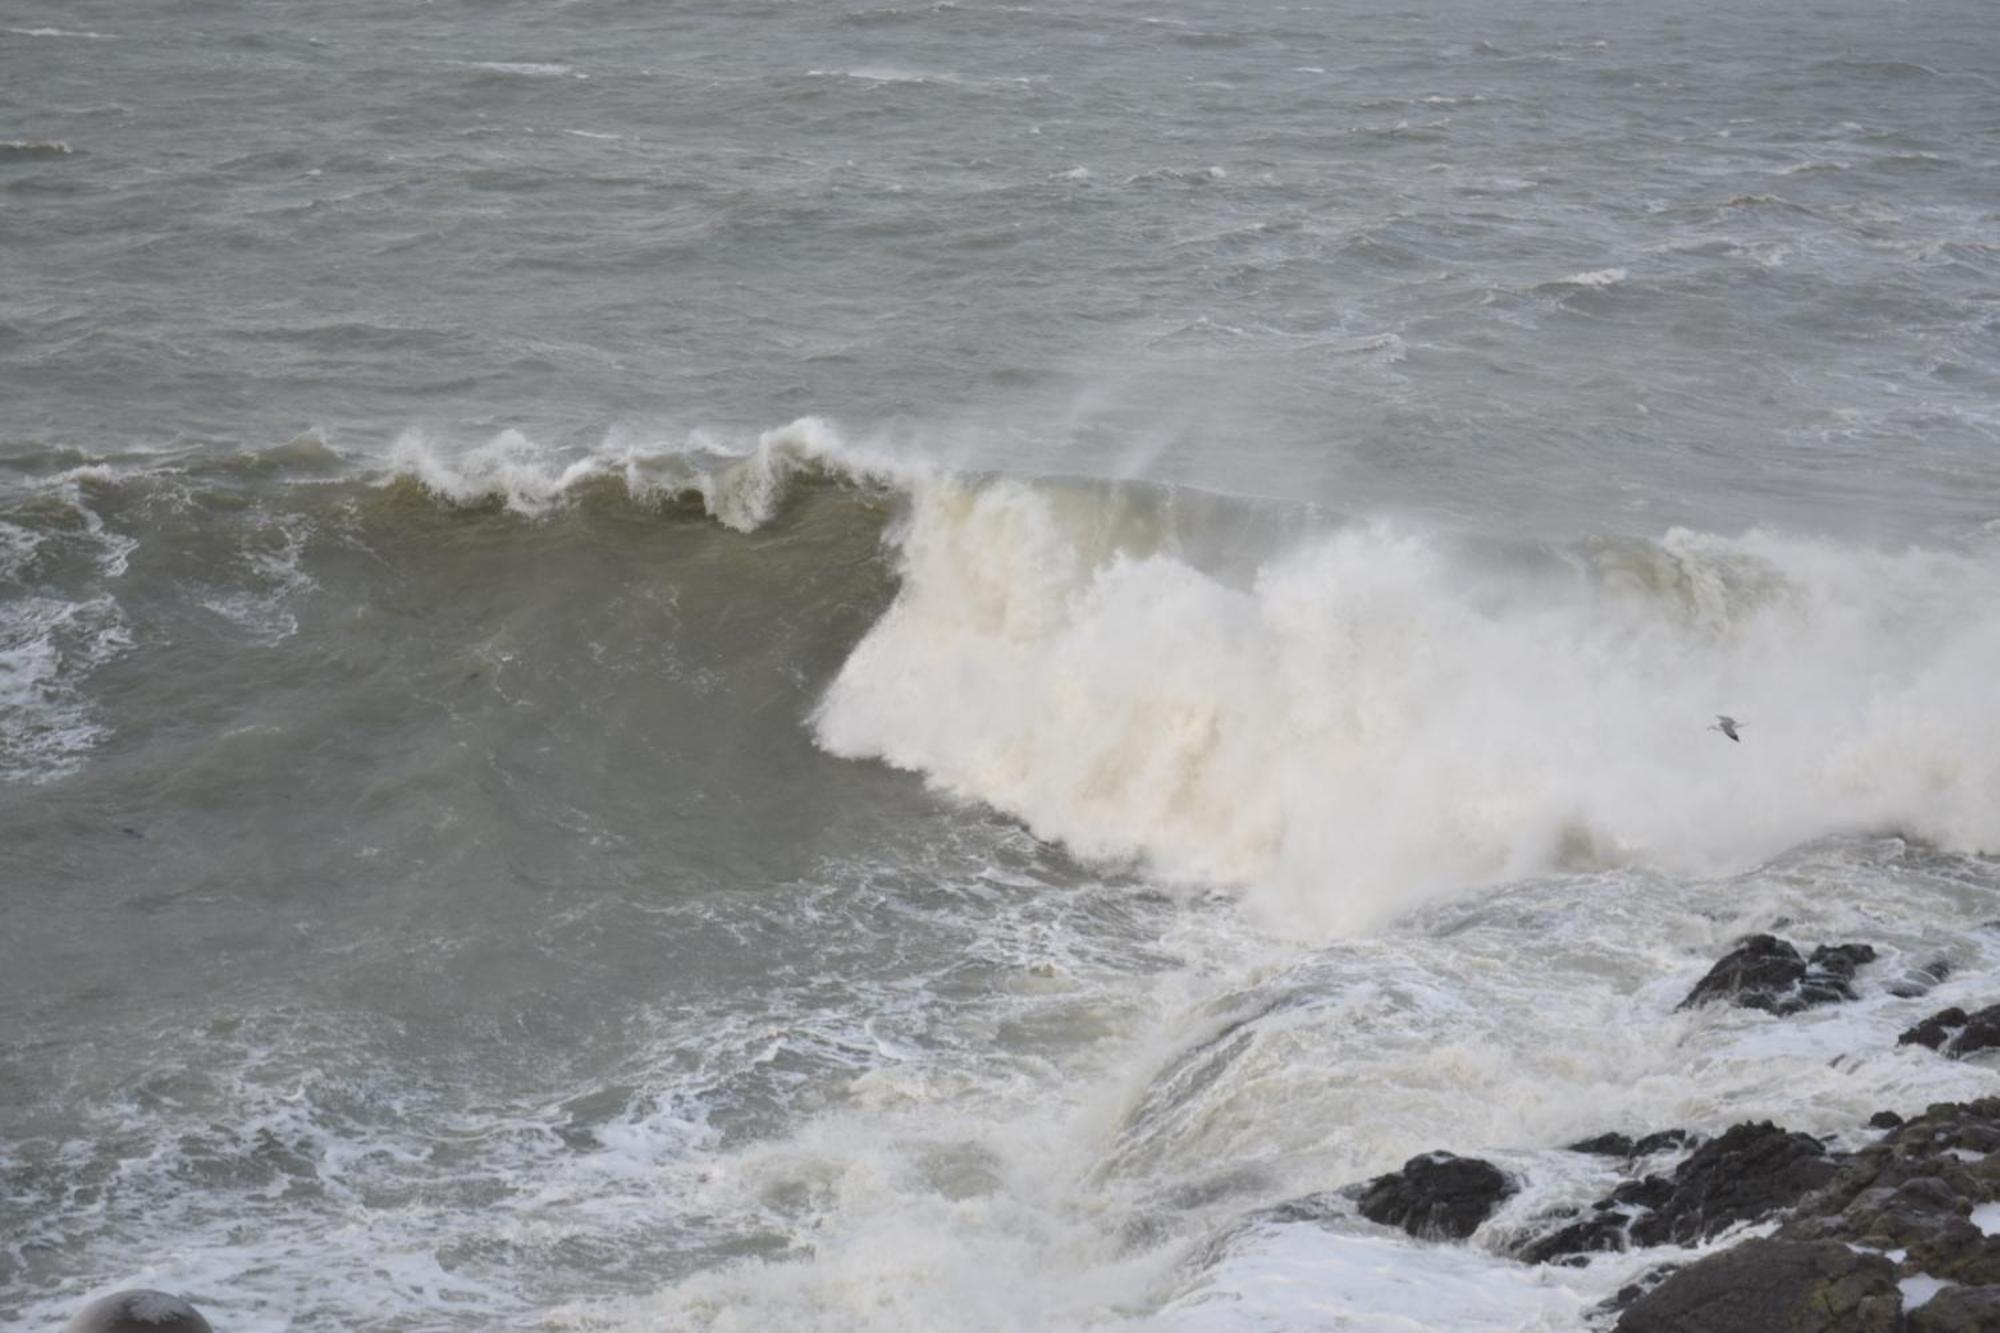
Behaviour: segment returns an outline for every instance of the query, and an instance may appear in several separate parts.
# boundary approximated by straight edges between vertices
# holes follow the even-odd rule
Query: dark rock
[[[2000,1327],[2000,1286],[1957,1286],[1943,1289],[1909,1314],[1906,1327],[1909,1333],[1991,1333]]]
[[[1567,1150],[1585,1154],[1630,1159],[1687,1146],[1699,1137],[1688,1130],[1670,1129],[1651,1134],[1637,1140],[1614,1131],[1568,1145]]]
[[[1622,1250],[1629,1246],[1628,1233],[1633,1214],[1607,1205],[1609,1200],[1602,1202],[1581,1218],[1516,1250],[1516,1257],[1530,1264],[1559,1263],[1574,1265],[1585,1262],[1589,1253]]]
[[[1438,1152],[1411,1158],[1400,1171],[1367,1181],[1359,1197],[1359,1210],[1371,1221],[1400,1228],[1415,1237],[1462,1239],[1471,1235],[1502,1201],[1517,1191],[1517,1185],[1489,1162]]]
[[[1970,1015],[1956,1007],[1947,1008],[1900,1034],[1897,1043],[1922,1045],[1953,1058],[1959,1058],[1977,1051],[2000,1046],[2000,1005],[1993,1005]]]
[[[1651,1175],[1623,1182],[1585,1213],[1570,1214],[1567,1223],[1516,1248],[1517,1257],[1531,1263],[1568,1262],[1581,1255],[1639,1245],[1688,1244],[1711,1237],[1730,1226],[1788,1207],[1834,1178],[1837,1168],[1818,1141],[1804,1134],[1788,1133],[1768,1123],[1738,1125],[1697,1149],[1669,1176]],[[1658,1139],[1661,1147],[1673,1145],[1662,1135],[1632,1145],[1635,1150]],[[1683,1131],[1668,1131],[1683,1143],[1689,1136]]]
[[[1590,1155],[1626,1158],[1633,1156],[1634,1140],[1628,1136],[1613,1131],[1567,1145],[1567,1151]]]
[[[1606,1315],[1622,1312],[1643,1296],[1658,1288],[1664,1281],[1686,1266],[1682,1264],[1668,1264],[1648,1271],[1632,1282],[1620,1288],[1613,1296],[1596,1307],[1595,1313]]]
[[[1691,1131],[1682,1129],[1667,1129],[1642,1137],[1633,1146],[1632,1156],[1641,1157],[1669,1150],[1692,1146],[1701,1141],[1702,1136]]]
[[[1858,1253],[1839,1243],[1753,1240],[1693,1263],[1632,1303],[1616,1324],[1616,1333],[1897,1333],[1901,1320],[1901,1297],[1890,1262],[1878,1255]]]
[[[1768,1122],[1737,1125],[1696,1150],[1674,1173],[1670,1193],[1633,1191],[1631,1201],[1647,1204],[1654,1210],[1636,1219],[1630,1231],[1637,1244],[1688,1243],[1714,1236],[1727,1227],[1793,1205],[1810,1192],[1829,1183],[1838,1170],[1818,1141],[1803,1133],[1789,1133]]]
[[[73,1317],[65,1328],[65,1333],[212,1333],[211,1326],[195,1308],[180,1298],[154,1290],[130,1290],[112,1294],[90,1304]]]
[[[1853,999],[1852,980],[1858,967],[1876,959],[1875,949],[1863,943],[1821,947],[1806,959],[1792,944],[1765,933],[1743,939],[1703,977],[1678,1007],[1682,1009],[1722,1000],[1784,1016],[1818,1005]]]
[[[1904,1123],[1903,1117],[1892,1111],[1885,1110],[1873,1114],[1867,1123],[1871,1128],[1887,1130],[1896,1128]]]
[[[1805,1201],[1778,1234],[1784,1239],[1836,1240],[1876,1250],[1904,1250],[1903,1270],[1973,1285],[2000,1284],[2000,1236],[1986,1236],[1968,1217],[1978,1204],[2000,1202],[2000,1097],[1965,1103],[1940,1103],[1885,1133],[1881,1139],[1849,1157],[1826,1187]]]

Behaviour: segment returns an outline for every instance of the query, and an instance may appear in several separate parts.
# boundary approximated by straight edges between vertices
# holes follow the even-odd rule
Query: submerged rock
[[[1855,999],[1851,982],[1859,966],[1875,961],[1875,949],[1863,943],[1820,947],[1807,959],[1791,944],[1766,933],[1745,937],[1704,976],[1677,1008],[1683,1009],[1722,1000],[1786,1017],[1813,1006]]]
[[[1497,1168],[1485,1161],[1438,1152],[1411,1158],[1400,1171],[1372,1179],[1363,1186],[1359,1198],[1359,1210],[1368,1220],[1400,1228],[1415,1237],[1465,1239],[1519,1186]]]
[[[1891,1264],[1879,1255],[1859,1253],[1839,1243],[1753,1240],[1683,1267],[1627,1308],[1615,1326],[1617,1333],[1896,1333],[1901,1324],[1901,1296]]]
[[[193,1306],[180,1298],[163,1292],[142,1289],[118,1292],[95,1301],[76,1314],[66,1326],[65,1333],[212,1333],[211,1326]]]
[[[1948,959],[1938,958],[1925,965],[1908,969],[1902,977],[1885,986],[1889,993],[1899,998],[1915,998],[1928,992],[1950,975],[1951,967]]]
[[[1955,1007],[1945,1009],[1900,1034],[1898,1044],[1919,1044],[1953,1058],[1959,1058],[1977,1051],[2000,1046],[2000,1005],[1993,1005],[1969,1015],[1962,1009]]]

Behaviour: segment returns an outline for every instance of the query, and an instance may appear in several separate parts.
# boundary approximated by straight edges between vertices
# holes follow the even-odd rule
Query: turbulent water
[[[0,8],[0,1325],[50,1328],[94,1293],[137,1284],[187,1293],[220,1329],[1573,1329],[1657,1253],[1536,1269],[1502,1252],[1539,1217],[1602,1194],[1608,1167],[1558,1146],[1589,1134],[1762,1119],[1851,1139],[1871,1112],[1994,1090],[1993,1067],[1894,1044],[1900,1028],[1999,981],[2000,681],[2000,28],[1988,3],[1834,4],[1081,4],[73,3]],[[1527,1184],[1465,1247],[1269,1212],[1436,1148],[1488,1156]],[[1674,1007],[1731,938],[1778,923],[1796,940],[1873,942],[1858,1001],[1793,1017]],[[1940,956],[1952,979],[1918,1000],[1888,984]]]

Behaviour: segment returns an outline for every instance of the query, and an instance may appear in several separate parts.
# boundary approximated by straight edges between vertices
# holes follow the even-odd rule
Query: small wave
[[[23,28],[10,27],[6,31],[14,35],[42,38],[59,38],[101,40],[115,39],[117,35],[92,31],[70,30],[52,27]]]
[[[1602,269],[1578,272],[1556,280],[1551,286],[1568,286],[1590,288],[1605,288],[1624,282],[1629,275],[1628,270],[1622,267],[1608,267]]]
[[[71,155],[73,150],[65,141],[9,140],[0,142],[0,161],[58,158]]]
[[[480,446],[454,450],[418,432],[407,432],[392,445],[385,485],[406,479],[445,503],[466,508],[494,507],[526,517],[545,517],[572,504],[606,482],[619,486],[628,500],[661,507],[691,497],[716,521],[739,532],[751,532],[775,518],[794,480],[807,475],[836,475],[856,482],[898,482],[920,476],[920,469],[848,446],[824,421],[806,418],[760,436],[752,449],[732,452],[701,436],[678,446],[611,443],[581,457],[563,459],[516,431],[506,431]]]
[[[572,66],[558,62],[528,62],[472,61],[468,62],[456,62],[467,68],[507,75],[534,78],[548,78],[568,76],[575,72]]]
[[[1207,185],[1222,181],[1228,176],[1226,170],[1217,164],[1204,167],[1190,168],[1158,167],[1129,176],[1123,182],[1128,185],[1165,183],[1197,185]]]
[[[871,84],[902,85],[956,84],[964,82],[961,76],[949,73],[917,71],[885,66],[846,68],[815,68],[807,70],[807,78],[843,78]]]

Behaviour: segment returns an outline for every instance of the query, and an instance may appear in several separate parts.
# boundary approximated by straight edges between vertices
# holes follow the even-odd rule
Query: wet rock
[[[1898,1333],[1901,1321],[1901,1297],[1890,1262],[1878,1255],[1859,1253],[1839,1243],[1754,1240],[1693,1263],[1630,1304],[1615,1326],[1618,1333]]]
[[[1323,1224],[1352,1216],[1354,1210],[1352,1202],[1339,1192],[1329,1191],[1297,1197],[1257,1211],[1250,1215],[1251,1221],[1281,1224],[1306,1223]]]
[[[1739,1124],[1697,1149],[1674,1173],[1671,1191],[1651,1204],[1653,1210],[1635,1220],[1630,1233],[1636,1244],[1689,1243],[1710,1237],[1739,1222],[1755,1219],[1791,1205],[1832,1180],[1837,1169],[1817,1139],[1764,1122]]]
[[[1710,1237],[1739,1222],[1756,1219],[1788,1207],[1833,1180],[1837,1169],[1818,1140],[1765,1123],[1736,1125],[1721,1136],[1700,1146],[1668,1176],[1652,1175],[1626,1181],[1573,1220],[1516,1248],[1517,1257],[1531,1263],[1569,1262],[1586,1253],[1668,1243],[1688,1244]]]
[[[1885,1130],[1896,1128],[1904,1123],[1903,1117],[1892,1111],[1885,1110],[1873,1114],[1867,1123],[1870,1128]]]
[[[1989,1333],[2000,1328],[2000,1286],[1958,1286],[1945,1288],[1909,1314],[1906,1326],[1908,1333]]]
[[[1962,1009],[1955,1007],[1945,1009],[1900,1034],[1897,1043],[1922,1045],[1952,1058],[1959,1058],[1977,1051],[2000,1046],[2000,1005],[1993,1005],[1969,1015]]]
[[[155,1290],[130,1290],[112,1294],[90,1304],[73,1317],[65,1328],[65,1333],[212,1333],[211,1326],[195,1308],[180,1298]]]
[[[1969,1218],[1975,1206],[2000,1201],[2000,1097],[1968,1103],[1940,1103],[1887,1132],[1882,1139],[1847,1158],[1829,1185],[1805,1201],[1778,1234],[1794,1240],[1833,1240],[1904,1253],[1904,1275],[1920,1273],[1973,1285],[2000,1283],[2000,1237],[1985,1235]]]
[[[1626,1135],[1613,1132],[1600,1135],[1568,1145],[1567,1150],[1584,1154],[1632,1159],[1672,1149],[1682,1148],[1698,1140],[1699,1136],[1682,1129],[1670,1129],[1651,1134],[1635,1140]]]
[[[1437,1152],[1410,1159],[1400,1171],[1369,1180],[1359,1194],[1359,1211],[1371,1221],[1400,1228],[1417,1238],[1467,1238],[1518,1186],[1490,1162]]]
[[[1855,999],[1851,982],[1859,967],[1876,959],[1875,949],[1863,943],[1820,947],[1809,957],[1802,957],[1792,944],[1765,933],[1744,938],[1700,980],[1678,1007],[1684,1009],[1711,1002],[1723,1001],[1784,1016],[1818,1005]]]

